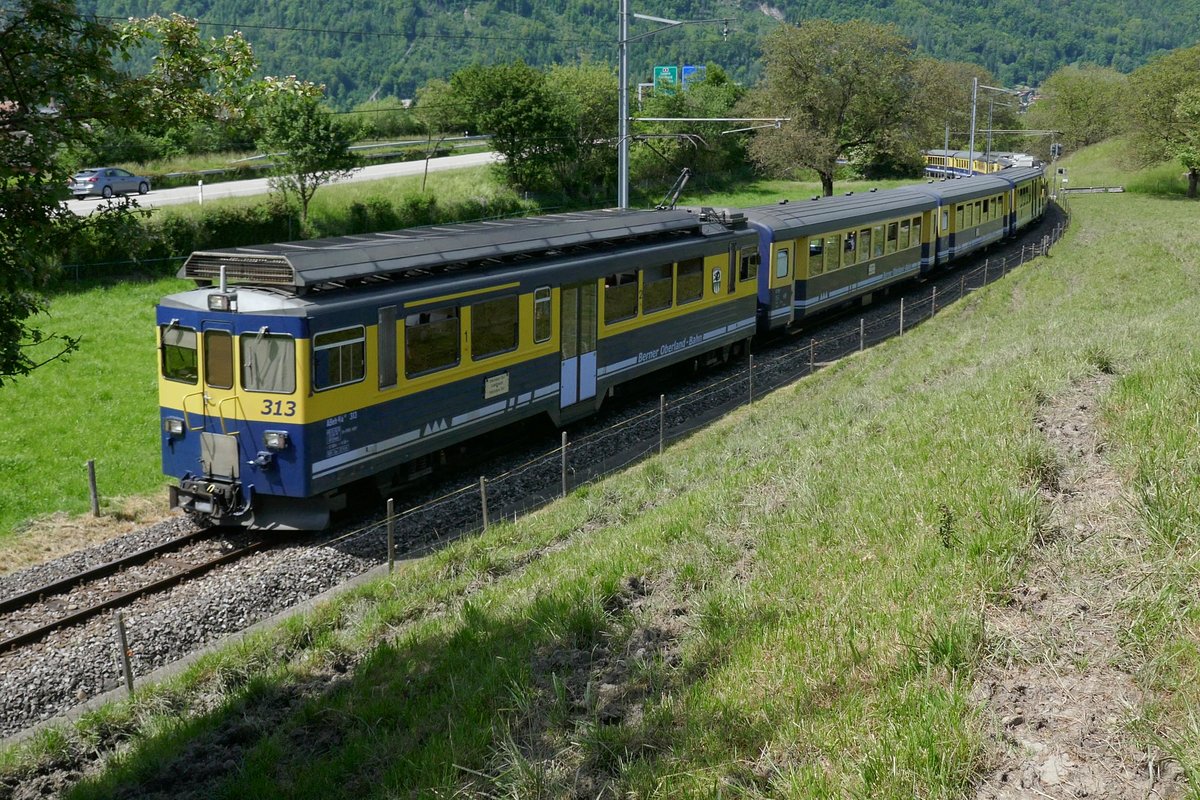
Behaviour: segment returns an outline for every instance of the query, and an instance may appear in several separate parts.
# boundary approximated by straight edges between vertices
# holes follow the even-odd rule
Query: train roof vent
[[[296,275],[290,263],[283,256],[264,254],[244,254],[195,252],[187,259],[177,276],[193,280],[202,285],[210,284],[219,280],[222,266],[225,270],[226,280],[232,283],[251,283],[259,285],[293,286],[296,281]]]

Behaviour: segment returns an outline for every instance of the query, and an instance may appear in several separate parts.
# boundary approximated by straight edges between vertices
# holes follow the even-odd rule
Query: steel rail
[[[211,531],[200,530],[142,550],[125,557],[81,571],[71,576],[36,588],[14,596],[0,600],[0,613],[11,611],[37,602],[46,597],[64,593],[83,583],[113,574],[129,567],[144,563],[155,557],[181,548],[199,539],[211,535]]]
[[[76,624],[109,609],[124,605],[140,597],[166,589],[198,576],[224,564],[232,562],[277,543],[276,539],[263,539],[172,575],[138,588],[133,589],[41,626],[0,641],[0,653],[37,641],[55,630]]]

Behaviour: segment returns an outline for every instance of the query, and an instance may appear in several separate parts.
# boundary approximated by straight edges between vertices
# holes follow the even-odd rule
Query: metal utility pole
[[[979,87],[979,83],[978,78],[973,78],[973,82],[969,144],[968,163],[968,177],[973,175],[973,165],[975,141],[976,117],[977,95]]]
[[[629,208],[629,127],[628,104],[628,52],[629,0],[619,0],[619,86],[618,167],[618,188],[617,207],[621,209]]]
[[[631,14],[629,10],[629,0],[619,0],[619,36],[618,47],[619,65],[618,74],[619,85],[618,110],[619,114],[618,135],[618,186],[617,207],[623,209],[629,208],[629,141],[630,141],[628,45],[632,41],[644,38],[664,30],[687,24],[714,22],[723,22],[725,26],[722,35],[728,37],[728,18],[721,18],[681,21],[641,14]],[[629,35],[629,24],[631,16],[638,19],[660,23],[662,27],[636,36],[631,39]]]

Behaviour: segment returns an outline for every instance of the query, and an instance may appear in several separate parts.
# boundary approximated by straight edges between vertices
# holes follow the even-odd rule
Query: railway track
[[[96,614],[131,603],[140,595],[130,626],[133,673],[140,676],[321,592],[387,559],[382,523],[358,517],[297,547],[282,546],[268,552],[248,534],[215,537],[211,530],[179,536],[184,526],[171,528],[172,541],[87,571],[70,568],[44,572],[37,588],[26,589],[34,580],[7,579],[12,596],[0,601],[0,736],[18,733],[118,684],[119,666],[113,666],[113,636]],[[755,350],[753,380],[748,380],[748,363],[731,363],[665,386],[614,399],[600,416],[571,427],[568,481],[572,489],[652,452],[664,435],[669,443],[728,409],[858,350],[864,344],[869,347],[917,324],[945,306],[996,280],[1023,258],[1025,244],[1041,240],[1059,219],[1054,214],[1044,225],[1005,247],[979,259],[862,308],[857,308]],[[521,446],[503,456],[479,455],[441,475],[406,489],[401,505],[420,512],[401,514],[396,527],[397,555],[434,546],[481,525],[481,494],[453,488],[474,484],[479,475],[488,475],[487,501],[492,521],[542,505],[560,495],[563,463],[557,451],[560,432],[531,430],[509,440]],[[173,561],[176,568],[118,586],[109,584],[113,575],[147,571],[153,565]],[[188,557],[187,570],[181,568],[186,555],[210,538],[221,551],[203,559]],[[230,541],[257,546],[262,557],[213,571],[254,551],[230,549]],[[902,324],[897,316],[902,300],[906,304]],[[658,396],[669,394],[664,413]],[[8,643],[19,634],[25,642]],[[275,534],[272,544],[286,540]]]
[[[0,654],[39,641],[55,631],[81,623],[105,611],[123,607],[144,596],[160,592],[279,543],[280,537],[256,539],[229,549],[213,539],[212,530],[197,530],[165,542],[4,599],[0,603]]]

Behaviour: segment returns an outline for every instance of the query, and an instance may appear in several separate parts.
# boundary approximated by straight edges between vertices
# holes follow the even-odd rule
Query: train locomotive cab
[[[326,526],[330,505],[322,499],[309,498],[302,463],[306,439],[302,421],[306,399],[298,389],[297,365],[305,360],[306,333],[303,317],[279,314],[290,306],[295,312],[303,303],[254,289],[221,287],[197,289],[163,298],[158,308],[160,422],[164,472],[179,479],[170,489],[170,505],[213,523],[272,529],[306,529]]]

